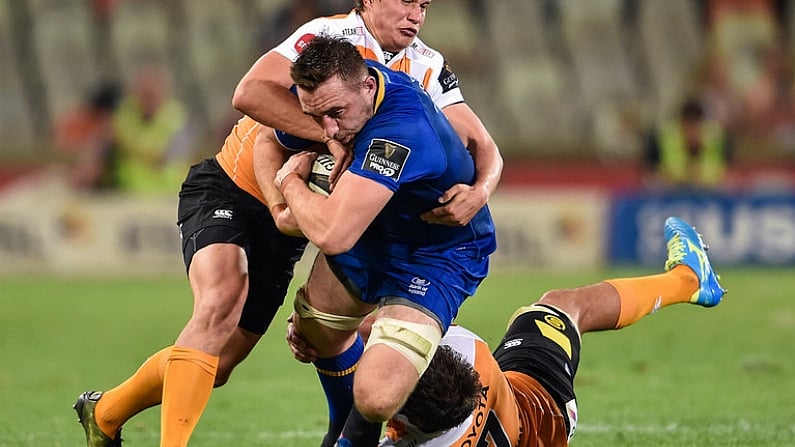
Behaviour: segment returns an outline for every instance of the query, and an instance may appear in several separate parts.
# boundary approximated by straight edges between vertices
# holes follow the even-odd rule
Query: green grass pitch
[[[720,268],[729,296],[714,310],[688,305],[669,307],[624,330],[585,335],[576,386],[581,419],[573,447],[603,446],[795,446],[795,297],[795,269]],[[192,303],[185,278],[104,279],[0,278],[0,447],[82,446],[86,442],[71,406],[80,392],[91,389],[108,389],[130,375],[149,354],[171,343],[189,316]],[[326,404],[311,368],[293,360],[283,340],[288,306],[283,307],[272,328],[246,362],[235,371],[229,384],[215,391],[190,444],[196,447],[221,445],[279,447],[318,445],[325,425]],[[584,285],[604,278],[649,273],[645,270],[614,269],[588,273],[511,272],[495,271],[461,310],[458,322],[477,331],[494,347],[499,340],[508,318],[516,307],[530,303],[546,289]],[[123,429],[126,447],[158,445],[159,411],[151,409],[133,418]]]

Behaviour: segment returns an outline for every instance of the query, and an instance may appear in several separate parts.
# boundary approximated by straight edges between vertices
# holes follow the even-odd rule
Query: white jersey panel
[[[465,101],[458,85],[458,79],[446,66],[443,54],[427,46],[417,37],[409,47],[394,55],[387,64],[385,60],[382,48],[368,30],[359,14],[354,9],[350,14],[316,18],[299,27],[294,33],[272,50],[277,52],[292,61],[296,59],[303,48],[315,35],[324,34],[346,38],[370,58],[374,59],[392,69],[405,72],[410,75],[422,85],[440,109],[452,104]]]

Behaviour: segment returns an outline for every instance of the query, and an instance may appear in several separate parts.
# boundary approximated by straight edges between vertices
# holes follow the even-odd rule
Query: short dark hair
[[[343,38],[325,35],[317,35],[306,46],[293,64],[290,72],[293,82],[299,87],[310,92],[315,90],[320,84],[335,76],[339,76],[342,81],[362,81],[368,71],[363,58],[354,45]]]
[[[358,11],[361,12],[362,12],[364,8],[363,1],[361,0],[354,0],[353,3],[353,8]]]
[[[426,433],[434,433],[447,430],[460,424],[473,412],[479,403],[482,389],[479,375],[460,353],[445,345],[440,345],[428,367],[421,377],[417,385],[400,412],[415,426]]]

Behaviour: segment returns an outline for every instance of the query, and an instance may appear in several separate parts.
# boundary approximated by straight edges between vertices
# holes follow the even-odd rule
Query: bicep
[[[460,102],[446,107],[442,110],[448,120],[466,147],[471,151],[475,148],[484,146],[483,142],[491,141],[491,137],[480,119],[466,103]]]
[[[269,82],[276,84],[289,89],[292,85],[292,81],[289,73],[292,62],[283,55],[275,51],[270,51],[258,59],[244,76],[241,82],[249,81],[253,80]]]
[[[349,235],[356,234],[356,241],[363,233],[385,206],[394,194],[392,190],[380,183],[368,178],[346,171],[339,179],[332,194],[328,197],[328,205],[335,210],[335,221],[333,225]]]

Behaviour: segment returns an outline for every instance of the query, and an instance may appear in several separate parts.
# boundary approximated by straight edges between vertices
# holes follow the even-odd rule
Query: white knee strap
[[[442,336],[439,326],[408,322],[392,318],[379,318],[373,323],[370,336],[364,351],[377,344],[384,344],[396,350],[413,364],[421,376],[427,368],[437,348]]]
[[[342,331],[356,330],[367,315],[357,316],[347,316],[337,315],[320,311],[311,306],[306,299],[305,287],[301,286],[296,292],[294,303],[294,309],[297,315],[304,319],[314,319],[320,324],[329,328]]]

